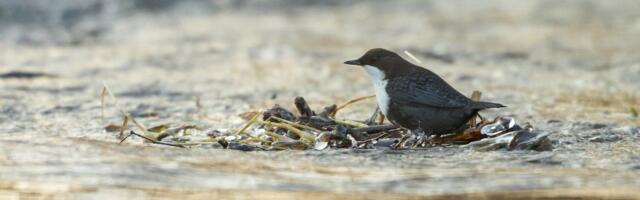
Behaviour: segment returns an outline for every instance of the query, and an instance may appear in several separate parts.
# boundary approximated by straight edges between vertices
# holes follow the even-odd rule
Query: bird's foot
[[[410,133],[404,135],[397,144],[395,148],[397,149],[412,148],[420,148],[425,147],[429,144],[430,138],[430,134],[428,134],[424,131],[421,129],[414,129],[416,130],[411,130]]]
[[[413,148],[421,148],[426,147],[429,143],[431,134],[426,133],[426,132],[421,129],[416,129],[418,130],[412,130],[412,135],[415,135],[416,139],[415,144],[414,142]]]
[[[413,134],[409,133],[406,134],[404,134],[400,140],[395,146],[394,148],[397,149],[405,149],[408,147],[412,147],[415,140],[415,136]]]

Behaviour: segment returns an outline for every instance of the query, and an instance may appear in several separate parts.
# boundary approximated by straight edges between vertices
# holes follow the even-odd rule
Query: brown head
[[[388,78],[393,75],[415,66],[411,63],[405,60],[397,54],[391,51],[385,49],[379,48],[374,48],[367,51],[364,55],[357,59],[344,62],[345,64],[352,65],[357,65],[366,67],[373,67],[383,72],[386,76]]]

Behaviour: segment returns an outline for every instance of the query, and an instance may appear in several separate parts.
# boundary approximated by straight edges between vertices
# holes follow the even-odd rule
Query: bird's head
[[[387,79],[390,75],[395,74],[413,65],[394,52],[385,49],[379,48],[375,48],[367,51],[364,55],[357,59],[344,62],[345,64],[363,66],[368,73],[372,76],[380,76],[379,73],[382,73],[383,79]]]

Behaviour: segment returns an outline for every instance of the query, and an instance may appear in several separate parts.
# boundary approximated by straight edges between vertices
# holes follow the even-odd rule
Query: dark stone
[[[595,136],[588,139],[590,143],[591,142],[600,143],[610,142],[614,142],[618,141],[622,139],[620,136],[612,134],[604,134],[596,136]]]
[[[173,7],[179,3],[181,1],[177,0],[135,0],[134,3],[134,7],[138,9],[146,10],[151,11],[159,11],[166,10]]]
[[[263,120],[267,120],[273,116],[273,117],[277,117],[282,119],[290,121],[294,121],[296,118],[294,114],[290,111],[286,109],[281,107],[279,104],[275,104],[271,109],[269,109],[263,113]]]
[[[37,72],[17,71],[12,71],[2,74],[0,74],[0,78],[5,79],[15,78],[16,79],[31,79],[35,78],[46,77],[50,78],[52,77],[56,77],[55,75],[47,74],[48,73]]]

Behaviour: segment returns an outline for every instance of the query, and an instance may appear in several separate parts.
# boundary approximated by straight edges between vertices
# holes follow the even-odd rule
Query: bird
[[[442,78],[430,70],[411,63],[392,51],[381,48],[375,48],[367,51],[364,55],[357,59],[344,62],[345,64],[360,66],[367,72],[372,81],[378,106],[383,115],[394,125],[408,129],[413,133],[417,132],[424,134],[428,137],[432,135],[437,136],[456,132],[461,130],[468,121],[483,109],[507,107],[502,104],[482,101],[475,101],[465,96],[455,89]]]

